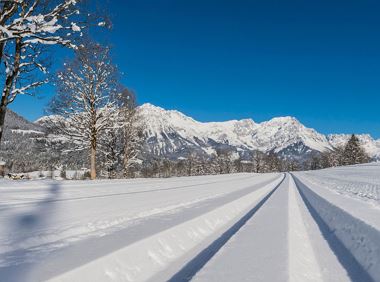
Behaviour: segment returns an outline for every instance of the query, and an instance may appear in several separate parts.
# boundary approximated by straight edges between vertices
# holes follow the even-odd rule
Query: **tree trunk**
[[[1,101],[0,106],[0,145],[2,140],[4,130],[5,116],[6,114],[7,106],[10,102],[8,99],[11,92],[12,87],[17,76],[19,71],[20,65],[21,54],[22,48],[22,44],[21,39],[17,38],[15,44],[15,56],[13,66],[14,68],[12,73],[8,75],[7,75],[2,93]]]
[[[96,158],[97,138],[97,128],[96,130],[97,120],[96,107],[94,90],[93,89],[91,85],[90,104],[91,119],[90,132],[91,132],[90,139],[91,150],[90,163],[90,176],[91,180],[95,180],[96,178]],[[92,77],[91,81],[93,82],[94,80]]]
[[[128,137],[126,133],[125,135],[124,152],[124,157],[123,161],[124,169],[124,177],[127,178],[129,177],[129,157],[128,153],[129,147]]]
[[[92,144],[91,147],[90,164],[90,176],[91,180],[97,179],[96,178],[96,145]]]
[[[1,143],[5,127],[5,121],[6,111],[7,109],[5,104],[1,103],[0,108],[0,146],[1,148]]]
[[[128,161],[129,161],[127,156],[125,156],[123,161],[124,165],[124,178],[129,178],[129,168]]]

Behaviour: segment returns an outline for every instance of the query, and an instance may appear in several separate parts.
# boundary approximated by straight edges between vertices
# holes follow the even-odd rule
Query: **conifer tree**
[[[368,162],[369,158],[369,157],[361,146],[359,140],[353,133],[351,137],[345,147],[343,153],[343,164],[346,165],[350,165],[363,163]]]

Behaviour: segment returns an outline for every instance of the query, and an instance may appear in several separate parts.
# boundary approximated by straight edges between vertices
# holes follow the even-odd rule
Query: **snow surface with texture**
[[[149,179],[89,181],[62,181],[44,180],[18,181],[0,180],[0,281],[182,281],[186,280],[205,281],[380,281],[380,205],[377,195],[380,182],[380,164],[368,164],[292,174],[241,174],[163,179]]]

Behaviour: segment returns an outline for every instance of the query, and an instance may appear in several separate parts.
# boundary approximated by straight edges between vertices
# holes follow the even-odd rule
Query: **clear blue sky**
[[[114,28],[108,39],[114,47],[115,60],[125,74],[123,80],[126,85],[136,91],[140,103],[149,102],[170,109],[177,109],[201,121],[215,121],[250,117],[259,122],[277,116],[291,115],[296,117],[307,126],[312,127],[323,133],[369,133],[380,139],[380,0],[320,0],[316,1],[250,0],[112,0],[108,6],[114,20]],[[12,108],[32,120],[43,114],[43,109],[54,90],[48,86],[41,91],[45,99],[18,98]]]

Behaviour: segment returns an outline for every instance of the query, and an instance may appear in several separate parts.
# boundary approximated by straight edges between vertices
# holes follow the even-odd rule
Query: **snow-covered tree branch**
[[[80,11],[81,0],[0,0],[0,85],[1,89],[0,114],[0,142],[2,137],[7,106],[14,101],[18,94],[34,94],[33,90],[47,82],[46,75],[49,67],[48,50],[50,46],[58,45],[72,48],[76,48],[76,39],[81,37],[84,28],[88,27],[88,22],[89,14]]]
[[[60,133],[71,139],[76,144],[84,148],[89,149],[90,155],[91,179],[96,178],[96,155],[100,134],[113,126],[112,122],[116,119],[116,103],[114,100],[115,94],[118,90],[118,72],[116,67],[112,63],[109,47],[105,47],[93,42],[88,41],[77,49],[75,58],[71,61],[66,63],[63,69],[57,73],[57,88],[58,92],[51,102],[50,111],[59,116],[55,122]]]

